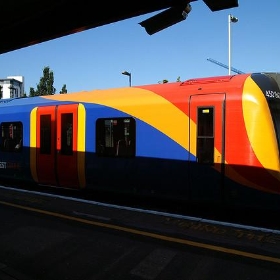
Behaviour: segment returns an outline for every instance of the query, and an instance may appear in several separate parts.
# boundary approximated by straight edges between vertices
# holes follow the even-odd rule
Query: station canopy
[[[104,1],[94,0],[76,0],[72,1],[66,0],[50,0],[46,1],[38,0],[20,0],[10,1],[6,0],[1,2],[0,31],[1,36],[0,47],[0,54],[8,52],[61,37],[82,31],[134,17],[150,13],[159,11],[159,15],[147,20],[140,23],[139,28],[144,27],[150,35],[180,21],[185,19],[186,12],[190,12],[189,6],[195,1],[203,1],[209,8],[213,12],[238,6],[238,0],[144,0],[133,1],[125,0],[110,0]]]

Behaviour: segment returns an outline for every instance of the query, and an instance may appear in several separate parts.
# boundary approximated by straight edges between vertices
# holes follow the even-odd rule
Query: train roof
[[[36,107],[37,106],[46,106],[54,104],[58,102],[70,103],[75,102],[87,102],[92,104],[101,99],[110,99],[118,100],[118,103],[128,98],[133,100],[133,96],[139,93],[144,97],[143,92],[147,92],[161,95],[165,98],[175,98],[181,95],[182,91],[186,92],[186,86],[190,88],[190,94],[193,94],[193,90],[204,90],[208,92],[213,91],[217,92],[221,91],[225,92],[225,90],[236,87],[242,87],[247,77],[257,75],[270,77],[274,79],[280,88],[280,73],[272,72],[270,73],[260,73],[242,74],[210,77],[190,79],[182,82],[178,82],[137,86],[121,88],[104,89],[100,90],[97,89],[88,91],[83,91],[64,94],[47,95],[43,96],[20,98],[4,99],[0,100],[0,108],[6,108],[12,106],[24,106],[28,105]]]

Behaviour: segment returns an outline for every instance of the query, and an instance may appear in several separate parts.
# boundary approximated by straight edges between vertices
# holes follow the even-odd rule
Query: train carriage
[[[256,73],[194,79],[181,82],[78,92],[74,93],[16,99],[0,100],[0,179],[66,188],[102,190],[182,200],[187,202],[206,203],[280,209],[279,141],[280,137],[280,73]]]

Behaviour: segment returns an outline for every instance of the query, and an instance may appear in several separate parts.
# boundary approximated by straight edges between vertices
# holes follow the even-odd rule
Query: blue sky
[[[216,12],[212,12],[202,0],[191,3],[192,10],[187,19],[153,35],[148,35],[143,27],[139,23],[154,14],[148,14],[92,29],[0,55],[0,78],[18,75],[24,76],[25,82],[25,92],[29,94],[30,87],[36,87],[39,82],[44,67],[49,66],[54,73],[55,80],[54,85],[58,94],[65,83],[69,93],[83,90],[102,89],[128,86],[128,77],[120,73],[125,70],[132,73],[132,85],[141,85],[157,83],[163,80],[176,81],[179,76],[181,81],[194,78],[222,75],[228,75],[228,70],[208,61],[207,58],[211,58],[228,65],[228,15],[231,14],[240,20],[236,23],[231,25],[231,66],[245,72],[280,72],[280,66],[280,0],[268,0],[264,2],[253,0],[239,0],[239,7]]]

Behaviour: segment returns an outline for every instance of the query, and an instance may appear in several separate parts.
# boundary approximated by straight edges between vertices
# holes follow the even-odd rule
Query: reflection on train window
[[[135,156],[135,133],[136,127],[134,118],[114,118],[106,119],[102,118],[97,120],[96,125],[96,152],[98,156],[124,157],[130,157]]]
[[[5,152],[20,152],[22,151],[23,143],[23,126],[21,122],[4,122],[2,123],[1,124],[1,150]]]
[[[65,113],[61,115],[61,154],[64,155],[72,155],[73,153],[73,113]]]
[[[198,108],[197,116],[197,162],[205,164],[208,164],[213,165],[214,163],[214,109],[215,108],[211,107],[204,108]]]
[[[48,115],[41,115],[40,118],[40,153],[43,154],[51,154],[51,116],[50,114]]]

